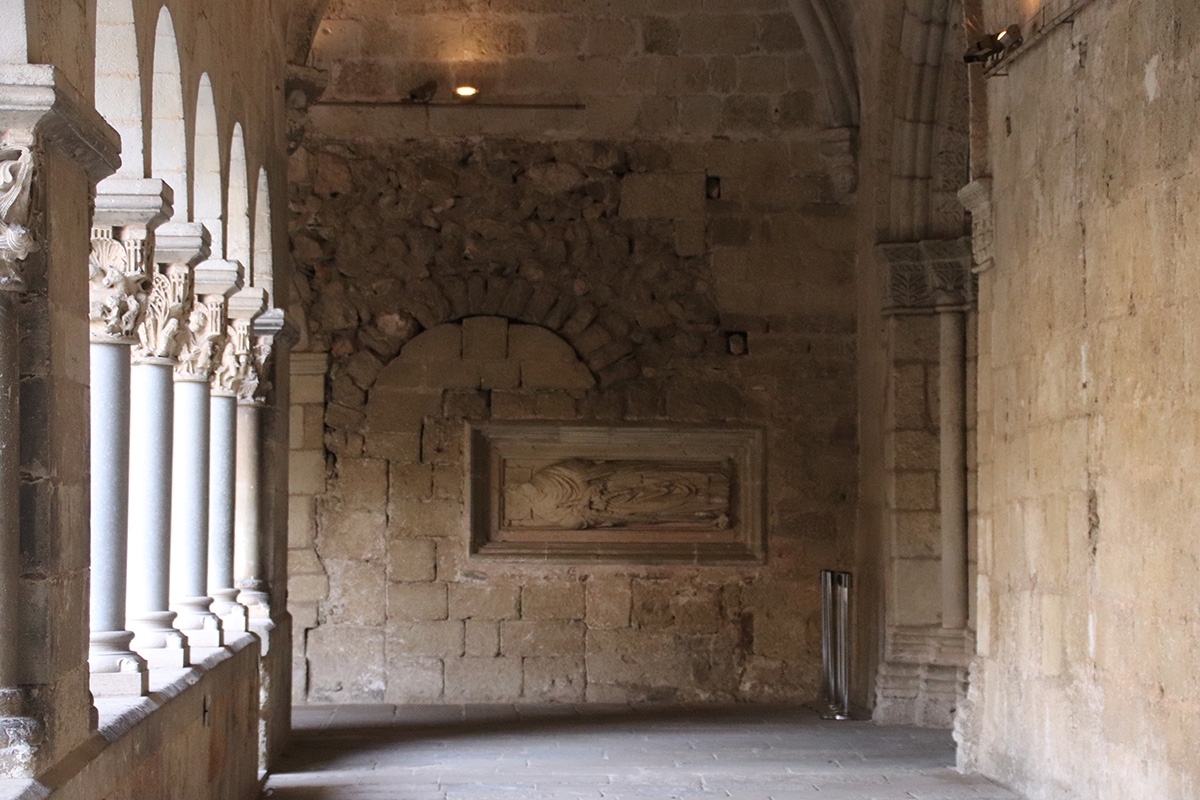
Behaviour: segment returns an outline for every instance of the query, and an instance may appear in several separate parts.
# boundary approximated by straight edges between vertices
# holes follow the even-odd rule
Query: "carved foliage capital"
[[[24,290],[24,281],[18,265],[37,247],[32,232],[28,229],[31,199],[31,190],[34,168],[34,157],[31,148],[23,146],[13,146],[0,149],[0,290],[19,291]]]
[[[146,311],[151,280],[147,264],[145,235],[133,235],[117,240],[111,227],[93,228],[91,253],[89,261],[90,301],[90,320],[93,340],[134,343]]]
[[[207,295],[195,299],[185,324],[180,333],[180,351],[176,365],[175,374],[177,380],[204,382],[210,381],[219,362],[219,356],[223,352],[226,336],[227,315],[225,298],[220,295]]]
[[[885,288],[884,307],[885,313],[925,312],[973,305],[976,297],[976,281],[971,269],[971,252],[969,240],[965,239],[935,240],[907,243],[882,244],[877,247],[877,255],[885,272]]]
[[[155,271],[151,277],[151,286],[143,319],[137,331],[139,341],[133,353],[135,361],[145,361],[158,359],[173,360],[179,355],[183,328],[191,300],[191,277],[189,269],[181,265],[166,268],[165,272]]]

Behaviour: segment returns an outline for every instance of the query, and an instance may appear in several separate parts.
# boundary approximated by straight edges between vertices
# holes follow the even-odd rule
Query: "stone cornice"
[[[173,211],[173,189],[162,180],[115,177],[110,177],[97,184],[93,225],[136,229],[153,230],[168,219]]]
[[[972,268],[971,240],[968,236],[960,239],[881,244],[876,246],[876,256],[885,275],[883,309],[885,314],[930,313],[941,310],[966,309],[974,305],[976,297],[976,283]]]

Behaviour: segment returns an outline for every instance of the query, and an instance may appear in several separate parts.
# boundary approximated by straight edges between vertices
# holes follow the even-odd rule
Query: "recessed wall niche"
[[[570,425],[537,421],[468,425],[467,494],[473,556],[578,561],[627,561],[646,563],[722,564],[764,561],[763,510],[764,501],[762,431],[754,428]]]

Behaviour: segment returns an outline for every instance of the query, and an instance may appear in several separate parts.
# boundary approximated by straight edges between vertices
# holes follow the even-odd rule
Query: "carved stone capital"
[[[254,317],[251,331],[255,340],[253,364],[242,384],[239,394],[239,402],[245,404],[263,404],[272,387],[269,378],[273,357],[280,348],[291,348],[298,340],[298,328],[283,310],[278,308],[271,308]]]
[[[972,268],[970,239],[964,238],[949,240],[929,240],[918,242],[881,244],[876,247],[876,255],[885,274],[883,309],[885,314],[928,313],[940,310],[965,309],[973,305],[976,298],[976,283]]]
[[[28,228],[30,212],[31,188],[34,169],[33,151],[27,146],[11,146],[0,149],[0,291],[23,291],[25,287],[24,280],[20,270],[20,263],[37,247],[33,234]]]
[[[152,274],[150,290],[143,319],[137,330],[138,342],[134,349],[133,357],[134,363],[173,363],[181,348],[183,328],[189,313],[192,296],[192,283],[190,269],[183,265],[173,265]]]
[[[92,247],[89,260],[90,306],[89,316],[92,341],[134,344],[138,341],[137,334],[147,308],[151,277],[146,257],[147,243],[146,233],[136,228],[118,240],[112,227],[94,227],[92,231]]]
[[[991,269],[994,264],[995,252],[994,217],[992,201],[992,178],[986,177],[974,180],[958,191],[958,199],[972,216],[972,242],[976,273],[981,273]]]
[[[175,367],[175,377],[177,381],[209,382],[212,378],[225,344],[227,322],[226,301],[223,295],[209,295],[195,298],[179,337],[180,348]]]
[[[181,334],[181,346],[175,370],[175,380],[180,381],[211,382],[221,364],[227,340],[228,314],[228,298],[241,286],[241,265],[236,262],[210,259],[199,264],[193,269],[193,288],[195,295],[190,314]]]
[[[253,370],[252,358],[253,352],[250,331],[251,325],[250,320],[236,319],[228,323],[222,354],[213,375],[211,388],[214,395],[227,397],[240,396],[243,382],[248,379],[258,382],[248,374]]]

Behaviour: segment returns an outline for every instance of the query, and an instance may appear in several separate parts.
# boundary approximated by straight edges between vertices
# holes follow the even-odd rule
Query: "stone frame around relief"
[[[681,563],[700,565],[762,563],[766,560],[764,438],[762,429],[740,426],[609,425],[539,421],[466,423],[465,491],[472,557],[566,562]],[[683,485],[685,500],[665,510],[653,504],[664,492],[653,491],[649,502],[629,501],[631,485],[643,482],[655,489]],[[533,495],[544,514],[521,505],[519,519],[513,519],[507,506],[525,502]],[[578,496],[581,484],[586,492],[607,491],[612,501]],[[557,494],[549,500],[539,487]]]

